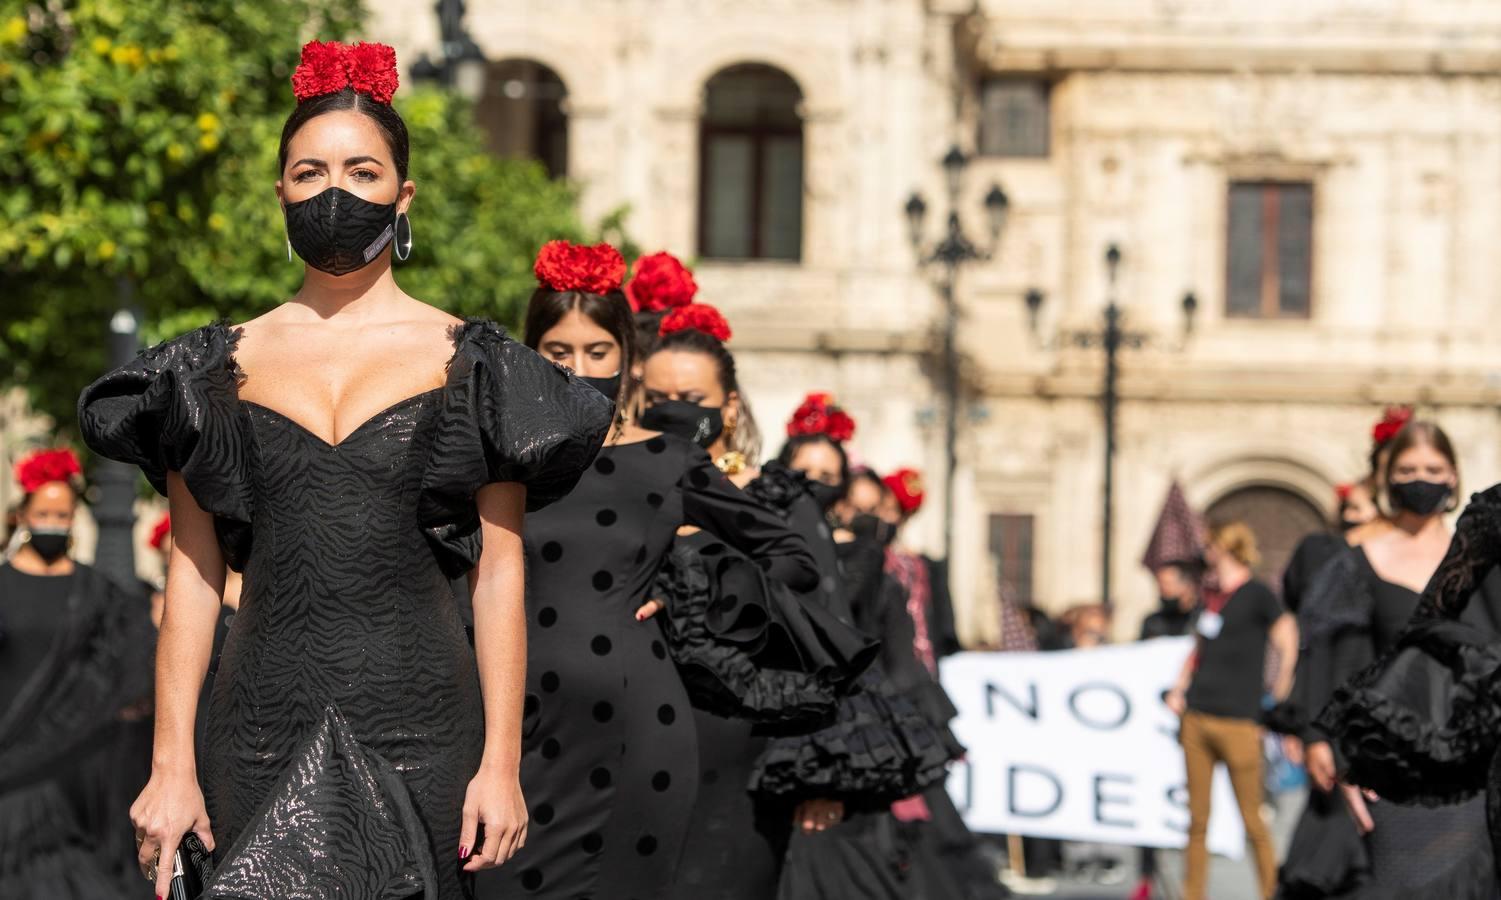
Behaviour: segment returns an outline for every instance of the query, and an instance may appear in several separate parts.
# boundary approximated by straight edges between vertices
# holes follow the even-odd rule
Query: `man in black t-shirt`
[[[1263,677],[1269,643],[1278,649],[1278,670],[1274,683],[1274,698],[1280,701],[1289,693],[1297,650],[1297,623],[1267,586],[1251,579],[1251,568],[1259,561],[1254,534],[1240,522],[1217,527],[1205,555],[1220,589],[1206,596],[1195,627],[1198,642],[1167,702],[1182,717],[1180,737],[1184,750],[1190,813],[1184,900],[1204,900],[1208,867],[1207,836],[1212,778],[1216,764],[1226,764],[1254,857],[1262,896],[1272,898],[1276,889],[1276,858],[1269,831],[1260,814],[1263,791],[1262,729],[1259,722],[1263,708]]]

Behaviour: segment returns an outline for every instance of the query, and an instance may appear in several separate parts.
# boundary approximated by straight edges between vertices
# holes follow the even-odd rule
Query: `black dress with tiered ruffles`
[[[1494,487],[1475,497],[1460,519],[1450,550],[1421,595],[1382,581],[1365,565],[1376,605],[1363,634],[1345,608],[1338,617],[1344,637],[1335,641],[1334,657],[1342,669],[1333,676],[1333,700],[1315,721],[1314,729],[1332,742],[1345,777],[1382,797],[1370,807],[1376,830],[1368,836],[1373,878],[1355,896],[1376,898],[1425,896],[1491,899],[1501,895],[1496,867],[1497,810],[1501,810],[1497,748],[1501,745],[1501,576],[1501,489]],[[1404,593],[1401,608],[1382,609],[1395,591]]]
[[[239,331],[217,323],[146,350],[136,360],[98,379],[80,397],[79,420],[86,443],[101,455],[139,465],[157,490],[165,492],[168,471],[178,471],[198,505],[211,514],[228,564],[245,575],[242,597],[216,673],[199,769],[220,858],[211,896],[397,899],[419,891],[433,900],[470,897],[473,879],[461,871],[458,844],[466,786],[477,770],[485,738],[478,670],[448,580],[473,568],[481,552],[476,492],[490,482],[524,483],[529,509],[538,510],[568,493],[595,457],[611,423],[611,404],[597,392],[482,320],[469,320],[451,329],[452,351],[444,386],[399,400],[332,445],[272,408],[239,399],[234,351]]]

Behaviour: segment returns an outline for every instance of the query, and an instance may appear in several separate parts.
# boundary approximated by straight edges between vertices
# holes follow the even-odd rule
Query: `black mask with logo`
[[[66,529],[49,529],[31,529],[28,541],[33,550],[47,563],[53,563],[67,553],[71,533]]]
[[[342,276],[363,268],[375,259],[395,237],[396,203],[380,204],[368,201],[338,187],[330,187],[312,198],[284,205],[287,235],[293,249],[309,266],[332,275]]]
[[[577,376],[579,381],[588,384],[613,402],[617,400],[621,386],[621,375],[618,371],[615,375],[605,378],[586,376]]]
[[[640,418],[640,426],[646,429],[679,436],[707,449],[717,440],[723,430],[722,409],[715,407],[705,407],[698,404],[677,400],[659,401],[647,408]]]
[[[1413,480],[1413,481],[1389,483],[1388,489],[1392,504],[1396,509],[1409,511],[1421,516],[1431,515],[1441,510],[1453,491],[1448,483]]]

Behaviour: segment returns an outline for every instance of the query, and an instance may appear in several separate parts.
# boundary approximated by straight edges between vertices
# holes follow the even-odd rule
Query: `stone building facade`
[[[994,181],[1010,196],[1010,216],[993,259],[965,268],[957,292],[963,365],[953,582],[970,637],[986,635],[999,589],[1052,611],[1100,599],[1103,355],[1060,338],[1098,327],[1110,288],[1103,251],[1114,243],[1123,255],[1114,289],[1129,326],[1151,340],[1122,354],[1113,573],[1121,637],[1153,606],[1154,586],[1137,562],[1169,483],[1176,478],[1199,508],[1250,519],[1269,547],[1269,567],[1333,506],[1333,485],[1362,474],[1370,427],[1385,403],[1412,403],[1447,427],[1461,452],[1467,487],[1501,479],[1501,328],[1501,253],[1501,6],[1487,0],[757,0],[517,0],[468,4],[467,28],[489,62],[472,83],[498,152],[532,154],[579,184],[586,219],[628,207],[628,230],[647,250],[666,249],[696,260],[704,296],[730,316],[748,393],[775,449],[778,426],[808,389],[832,390],[859,419],[858,456],[881,469],[913,463],[929,473],[932,499],[910,537],[936,552],[942,537],[943,397],[938,337],[943,309],[910,244],[903,205],[914,189],[928,197],[930,239],[947,211],[942,154],[955,141],[971,155],[958,202],[968,232],[987,232],[981,198]],[[372,4],[369,36],[393,43],[404,60],[437,52],[439,27],[427,0]],[[1183,294],[1197,298],[1192,334],[1183,333]],[[1032,290],[1042,296],[1034,322],[1024,298]]]

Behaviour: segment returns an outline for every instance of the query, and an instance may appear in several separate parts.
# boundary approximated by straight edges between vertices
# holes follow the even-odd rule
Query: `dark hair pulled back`
[[[621,390],[616,398],[617,409],[624,409],[632,389],[631,369],[637,357],[636,330],[629,304],[622,292],[618,290],[602,295],[579,291],[557,291],[542,285],[534,291],[528,303],[524,325],[524,343],[534,350],[539,348],[542,337],[572,311],[576,310],[610,334],[621,349]]]
[[[340,91],[311,98],[297,105],[283,125],[279,146],[279,169],[284,172],[287,166],[289,142],[301,128],[313,119],[332,112],[347,111],[359,112],[371,119],[380,131],[391,153],[399,181],[406,181],[409,168],[410,144],[407,128],[404,121],[391,105],[382,103],[347,87]]]

